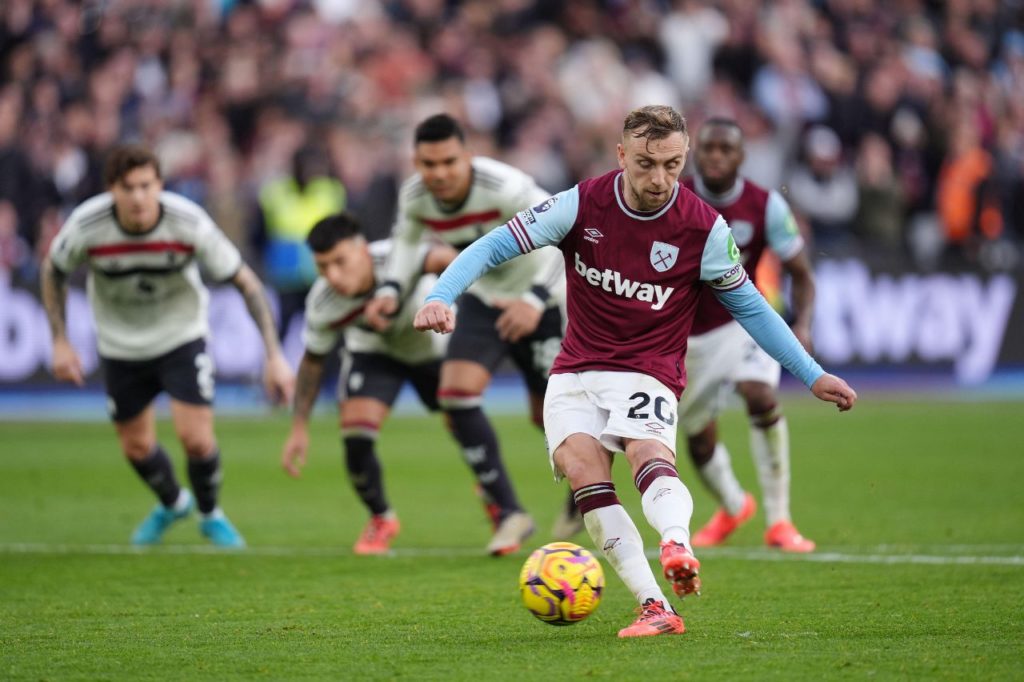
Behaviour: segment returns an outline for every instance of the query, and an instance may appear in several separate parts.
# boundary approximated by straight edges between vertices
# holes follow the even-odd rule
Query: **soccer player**
[[[543,245],[558,245],[566,261],[568,325],[562,349],[554,364],[545,399],[544,422],[553,471],[569,480],[590,536],[641,604],[638,620],[618,633],[621,638],[683,633],[684,621],[669,605],[645,557],[640,534],[620,502],[611,478],[612,453],[624,452],[631,468],[647,522],[659,533],[661,570],[679,597],[699,591],[699,563],[691,551],[689,532],[693,501],[674,466],[678,399],[685,383],[684,356],[698,298],[703,287],[709,286],[760,345],[803,381],[817,397],[849,410],[857,394],[841,379],[823,371],[749,281],[725,219],[677,182],[690,144],[684,118],[669,106],[647,106],[627,114],[618,151],[619,169],[585,181],[518,215],[465,250],[446,270],[413,321],[417,329],[451,332],[456,326],[451,304],[459,293],[486,270]]]
[[[355,554],[384,554],[400,529],[400,523],[385,494],[381,465],[374,447],[379,431],[406,380],[410,382],[429,411],[438,410],[437,393],[446,337],[419,334],[411,326],[412,317],[437,278],[420,276],[402,301],[397,315],[385,331],[378,332],[367,326],[362,314],[381,274],[391,245],[390,239],[367,243],[356,220],[346,212],[327,217],[316,224],[307,237],[319,274],[306,300],[305,352],[298,369],[292,428],[282,452],[282,465],[288,474],[297,478],[306,462],[309,440],[307,423],[321,385],[325,359],[343,333],[348,354],[341,375],[340,425],[349,480],[371,516],[354,547]],[[414,267],[418,273],[438,273],[453,260],[457,252],[446,245],[422,246],[417,251]]]
[[[811,552],[816,543],[803,537],[792,523],[789,506],[790,461],[788,428],[776,395],[782,368],[760,347],[707,288],[700,295],[688,345],[686,363],[688,383],[679,407],[680,424],[687,436],[689,453],[702,478],[722,506],[692,538],[694,547],[719,545],[756,512],[756,502],[737,481],[725,444],[718,442],[716,420],[724,390],[734,386],[745,402],[751,424],[750,443],[762,491],[767,525],[764,542],[787,552]],[[791,279],[794,322],[791,329],[805,348],[811,349],[811,320],[814,298],[813,273],[796,222],[785,200],[777,192],[765,190],[738,174],[744,157],[742,132],[735,120],[714,117],[701,127],[695,151],[697,174],[683,183],[720,213],[730,225],[745,269],[753,276],[765,247],[775,251]]]
[[[524,375],[530,396],[532,421],[542,428],[542,408],[549,370],[561,343],[563,326],[558,302],[565,283],[561,263],[556,250],[547,249],[495,269],[477,282],[458,302],[461,325],[451,339],[441,373],[439,400],[467,461],[473,469],[496,530],[487,548],[495,557],[516,551],[535,528],[531,517],[523,511],[504,466],[496,433],[482,409],[482,396],[497,366],[508,355]],[[416,272],[416,252],[425,233],[461,250],[520,211],[550,196],[528,175],[494,159],[471,156],[461,127],[451,116],[440,114],[425,119],[415,130],[414,159],[417,172],[401,189],[392,251],[383,283],[366,307],[365,318],[377,329],[386,329]]]
[[[199,264],[214,281],[229,281],[239,290],[261,334],[266,353],[263,382],[273,400],[290,401],[295,379],[280,349],[273,319],[260,281],[204,210],[180,195],[164,191],[158,161],[148,149],[130,144],[111,151],[103,176],[109,191],[87,200],[74,210],[52,243],[41,273],[42,296],[53,336],[52,370],[57,379],[83,385],[82,365],[65,332],[66,279],[81,264],[88,263],[88,293],[96,327],[110,413],[125,457],[160,502],[131,535],[134,545],[158,544],[167,529],[199,507],[201,531],[215,546],[244,548],[244,540],[219,507],[218,497],[222,476],[221,459],[213,428],[214,366],[206,350],[208,293],[200,277]],[[169,393],[173,425],[187,457],[192,492],[180,486],[168,455],[156,438],[154,399],[161,391]]]

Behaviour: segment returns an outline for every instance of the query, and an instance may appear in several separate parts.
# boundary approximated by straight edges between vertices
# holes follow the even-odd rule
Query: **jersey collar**
[[[673,204],[678,196],[679,186],[678,182],[674,185],[672,193],[670,197],[663,206],[654,211],[648,212],[635,211],[628,206],[622,197],[621,188],[623,172],[619,172],[615,177],[613,184],[616,201],[622,211],[632,218],[645,221],[657,219],[666,213]]]

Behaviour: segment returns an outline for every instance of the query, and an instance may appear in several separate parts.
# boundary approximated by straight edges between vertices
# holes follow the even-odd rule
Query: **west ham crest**
[[[659,272],[664,272],[672,268],[677,261],[678,253],[678,247],[659,241],[655,241],[651,248],[650,257],[650,261],[655,270]]]

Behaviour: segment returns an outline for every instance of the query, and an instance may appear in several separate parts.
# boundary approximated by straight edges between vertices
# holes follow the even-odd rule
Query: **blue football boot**
[[[220,509],[218,508],[209,514],[203,516],[200,522],[200,533],[210,540],[217,547],[236,549],[246,548],[245,540]]]
[[[158,544],[169,527],[174,523],[190,515],[195,507],[195,501],[190,491],[182,488],[182,493],[177,503],[172,507],[166,507],[158,503],[155,507],[136,529],[131,538],[132,544],[141,546]]]

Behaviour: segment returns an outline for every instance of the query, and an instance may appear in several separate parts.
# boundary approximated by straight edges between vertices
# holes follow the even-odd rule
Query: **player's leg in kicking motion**
[[[363,397],[349,397],[342,402],[339,413],[346,469],[350,481],[357,495],[371,516],[353,548],[354,553],[366,555],[386,553],[400,529],[398,517],[388,502],[385,491],[381,465],[375,447],[380,428],[390,412],[389,404],[373,398]]]
[[[790,458],[788,425],[779,405],[776,392],[772,385],[760,382],[742,381],[737,384],[737,389],[746,402],[751,427],[750,434],[751,451],[762,491],[762,499],[766,517],[767,530],[765,534],[765,544],[790,552],[812,552],[815,548],[815,543],[801,535],[792,522],[790,511]]]
[[[522,509],[503,463],[497,437],[492,425],[482,409],[482,395],[492,376],[483,365],[465,360],[446,360],[442,366],[438,401],[448,420],[452,433],[460,445],[466,462],[473,471],[487,504],[497,505],[497,528],[486,550],[494,556],[507,554],[517,550],[534,529],[532,518]]]
[[[188,516],[195,506],[193,498],[189,491],[179,485],[173,466],[165,450],[156,440],[155,415],[154,407],[151,403],[139,414],[122,421],[115,421],[115,428],[124,454],[142,481],[153,491],[159,502],[132,534],[132,543],[139,545],[150,545],[159,543],[167,529],[175,522]]]
[[[172,398],[171,412],[175,430],[181,442],[188,461],[188,474],[200,514],[200,532],[216,546],[228,548],[245,548],[245,541],[219,506],[219,495],[222,478],[220,451],[214,435],[212,406],[186,403]]]

